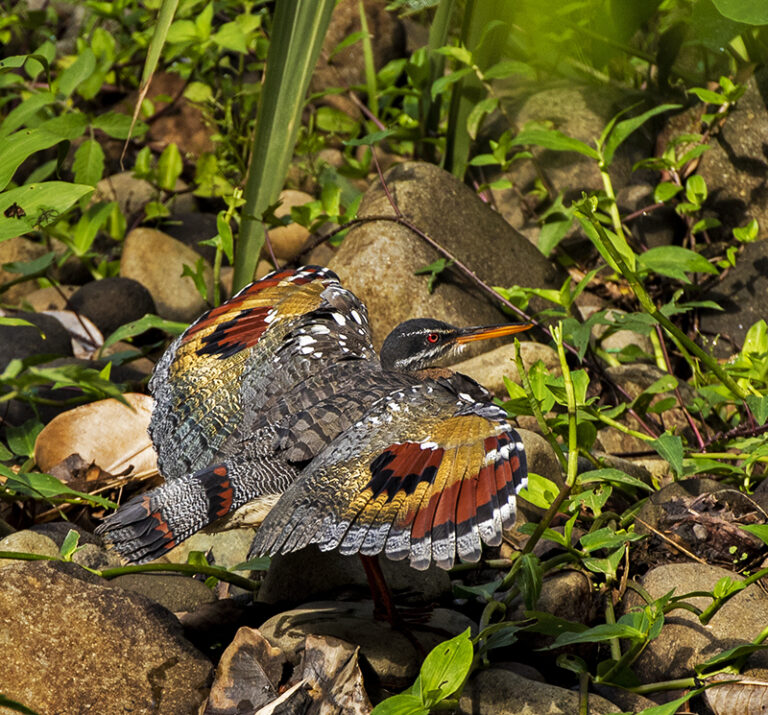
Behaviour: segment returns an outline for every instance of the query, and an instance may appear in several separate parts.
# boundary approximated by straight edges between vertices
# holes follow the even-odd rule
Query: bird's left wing
[[[452,568],[457,554],[464,561],[477,561],[481,555],[481,543],[500,545],[502,529],[512,525],[516,515],[516,495],[528,480],[523,444],[499,407],[450,392],[430,381],[391,394],[375,403],[363,418],[326,448],[281,497],[257,533],[253,551],[271,554],[296,550],[315,542],[322,551],[338,548],[341,553],[384,554],[393,559],[410,558],[411,567],[426,569],[433,560],[440,568]]]
[[[374,356],[365,308],[351,292],[343,288],[334,272],[315,266],[306,266],[300,269],[275,272],[248,286],[220,306],[206,312],[175,340],[158,363],[150,385],[156,401],[150,428],[150,435],[157,450],[161,473],[168,478],[182,477],[221,459],[223,445],[239,433],[256,431],[252,423],[269,401],[331,363],[352,358],[371,360]]]

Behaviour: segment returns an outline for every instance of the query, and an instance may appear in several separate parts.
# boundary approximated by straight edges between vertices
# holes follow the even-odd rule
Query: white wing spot
[[[300,335],[298,339],[298,343],[301,347],[306,346],[312,345],[316,343],[315,339],[308,335]]]
[[[436,442],[430,441],[424,441],[420,443],[420,449],[425,450],[427,449],[434,450],[438,448],[438,444]]]
[[[345,316],[340,313],[336,312],[332,312],[331,315],[336,323],[341,326],[345,325],[347,321],[346,320]]]
[[[358,324],[362,325],[362,320],[360,315],[357,310],[353,309],[350,313],[352,317]]]

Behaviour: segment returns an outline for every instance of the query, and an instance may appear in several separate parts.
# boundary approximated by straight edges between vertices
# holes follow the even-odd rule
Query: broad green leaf
[[[429,715],[430,710],[423,705],[420,698],[412,694],[405,693],[390,697],[380,703],[371,711],[371,715]]]
[[[92,139],[86,139],[78,148],[75,154],[73,164],[74,182],[80,184],[94,186],[101,180],[104,170],[104,153],[99,143]]]
[[[246,36],[238,22],[233,21],[223,24],[218,31],[211,36],[212,41],[220,47],[227,50],[242,54],[247,54],[248,50]]]
[[[685,283],[691,283],[685,274],[697,272],[702,273],[717,274],[717,269],[704,257],[692,250],[678,246],[658,246],[638,255],[638,265],[643,269],[680,280]]]
[[[30,326],[35,327],[33,323],[23,319],[0,316],[0,326]],[[2,451],[2,445],[0,445],[0,460],[8,458],[3,456]]]
[[[692,203],[699,205],[703,204],[708,195],[708,191],[706,183],[703,177],[697,174],[693,174],[687,179],[685,188],[686,192],[686,198]]]
[[[763,426],[768,418],[768,395],[748,395],[746,398],[747,405],[752,412],[758,424]]]
[[[559,489],[556,483],[540,475],[529,472],[527,486],[520,493],[520,497],[534,505],[547,510],[559,493]]]
[[[664,181],[657,185],[654,191],[654,202],[661,203],[668,201],[682,190],[682,186],[670,181]]]
[[[625,139],[635,131],[650,118],[658,114],[671,110],[679,108],[681,105],[671,104],[665,104],[653,108],[639,115],[617,123],[611,132],[605,144],[603,151],[603,162],[605,166],[609,166],[612,162],[614,154],[617,149]]]
[[[271,558],[266,556],[249,559],[230,568],[233,571],[242,571],[246,570],[251,571],[266,571],[269,567],[271,563]]]
[[[107,112],[95,118],[92,123],[93,128],[100,130],[112,138],[121,139],[126,139],[130,136],[131,122],[131,118],[127,115],[117,112]],[[144,134],[149,127],[143,122],[138,121],[134,128],[134,136],[139,136]]]
[[[759,525],[739,525],[741,529],[747,531],[761,540],[768,545],[768,524],[761,524]]]
[[[22,235],[39,226],[44,226],[50,223],[73,206],[81,198],[94,190],[92,186],[83,185],[66,182],[51,181],[47,182],[29,184],[0,193],[0,241]],[[6,218],[1,214],[14,203],[24,210],[25,216],[18,218]]]
[[[32,418],[21,425],[17,426],[11,425],[6,425],[6,438],[9,448],[17,455],[27,457],[31,457],[34,453],[34,447],[36,438],[44,426],[37,418]]]
[[[742,349],[742,354],[746,355],[753,354],[760,356],[764,356],[768,351],[768,325],[763,318],[753,324],[747,331]]]
[[[650,441],[649,445],[653,447],[659,454],[663,458],[668,461],[675,475],[678,476],[682,473],[683,465],[683,456],[684,452],[683,447],[682,440],[679,436],[673,435],[667,432],[663,434],[657,439]]]
[[[107,508],[116,509],[118,505],[111,501],[98,496],[76,491],[72,489],[51,475],[43,473],[16,473],[0,464],[0,473],[7,479],[3,487],[10,489],[19,494],[49,501],[55,499],[59,500],[63,499],[68,501],[74,499],[83,500],[89,503]]]
[[[723,95],[714,91],[699,87],[695,87],[688,89],[688,92],[697,96],[702,102],[719,105],[723,104],[726,101]]]
[[[167,191],[175,191],[176,183],[183,170],[183,161],[179,149],[175,143],[170,143],[163,151],[158,160],[157,169],[158,174],[157,179],[158,185],[163,189]]]
[[[605,527],[596,531],[588,533],[581,537],[580,542],[581,546],[587,553],[604,548],[613,548],[622,545],[626,542],[630,542],[642,540],[644,536],[640,534],[620,530],[618,532],[609,527]]]
[[[634,627],[623,623],[609,624],[605,623],[578,633],[574,632],[569,632],[561,633],[551,645],[540,650],[550,650],[576,643],[593,643],[602,642],[616,638],[625,638],[637,641],[644,639],[646,633]]]
[[[426,657],[420,671],[420,675],[422,698],[425,705],[431,706],[451,695],[460,687],[469,672],[473,657],[473,648],[470,636],[470,632],[468,628],[465,632],[435,647]]]
[[[482,73],[485,80],[504,78],[514,75],[520,75],[531,79],[535,78],[535,71],[529,64],[515,60],[502,60],[486,70]]]
[[[605,481],[611,483],[623,484],[648,491],[653,491],[652,487],[638,479],[627,474],[617,469],[611,468],[604,468],[585,472],[579,475],[578,480],[580,484],[586,484]]]
[[[142,334],[148,330],[158,328],[172,335],[180,335],[188,326],[188,324],[166,320],[156,315],[151,314],[148,314],[135,321],[123,325],[105,339],[102,350],[119,341]]]
[[[90,48],[86,47],[84,51],[79,54],[73,63],[66,68],[59,76],[53,85],[53,90],[65,97],[70,97],[79,85],[91,75],[96,67],[96,58],[93,52]]]
[[[64,539],[59,551],[61,558],[66,561],[70,561],[73,555],[78,549],[78,544],[80,536],[79,532],[73,529],[70,529]]]
[[[557,130],[534,126],[525,128],[512,139],[511,144],[515,146],[533,145],[557,151],[571,151],[576,152],[596,160],[600,159],[599,154],[594,148],[579,140],[570,137]]]
[[[736,22],[744,23],[752,25],[763,25],[768,24],[768,5],[762,0],[713,0],[713,3],[719,12],[725,17]]]
[[[454,71],[437,79],[432,85],[431,90],[431,97],[433,101],[451,86],[473,72],[472,68],[468,67],[464,67],[464,68]]]
[[[517,575],[517,581],[520,587],[524,599],[526,610],[533,610],[537,603],[541,592],[543,576],[543,571],[539,558],[535,555],[531,553],[525,553],[520,559],[521,565]]]
[[[26,98],[17,106],[8,113],[6,117],[0,125],[0,138],[6,136],[10,133],[23,126],[43,108],[55,102],[55,96],[50,91],[44,91]]]
[[[3,139],[3,149],[0,153],[0,191],[6,187],[23,161],[35,153],[53,146],[60,142],[62,138],[41,129],[24,129],[11,134]],[[4,199],[4,195],[0,200]]]
[[[6,272],[19,274],[25,276],[35,276],[43,273],[53,264],[56,259],[57,255],[55,251],[51,251],[37,258],[27,261],[20,261],[7,263],[2,266]]]
[[[685,695],[667,703],[647,708],[640,711],[636,711],[634,715],[675,715],[681,706],[687,702],[693,697],[703,692],[706,688],[699,688],[689,692]]]

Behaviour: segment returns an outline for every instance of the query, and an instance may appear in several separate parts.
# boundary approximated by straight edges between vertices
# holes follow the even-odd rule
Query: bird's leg
[[[367,556],[360,554],[360,559],[367,578],[374,606],[374,619],[379,620],[386,620],[394,627],[402,626],[402,621],[395,607],[392,593],[386,581],[377,556]]]
[[[377,556],[366,556],[359,554],[369,585],[374,607],[373,615],[376,620],[385,620],[389,622],[393,629],[403,634],[413,646],[419,656],[423,659],[426,655],[425,649],[412,632],[411,629],[395,607],[392,593],[386,581]]]

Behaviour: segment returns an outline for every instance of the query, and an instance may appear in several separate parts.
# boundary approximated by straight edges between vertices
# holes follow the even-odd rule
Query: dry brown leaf
[[[156,456],[147,432],[153,405],[152,397],[137,393],[126,393],[124,397],[130,406],[111,398],[79,406],[55,417],[40,433],[36,441],[34,454],[37,465],[43,472],[48,472],[72,455],[77,454],[88,465],[96,465],[102,470],[113,475],[124,474],[131,466],[130,476],[146,476],[157,472]]]
[[[768,681],[748,678],[744,678],[737,682],[732,682],[711,688],[705,691],[704,697],[708,705],[716,715],[755,715],[768,712]],[[738,676],[719,675],[707,680],[732,680]]]
[[[69,333],[71,337],[73,353],[75,357],[83,359],[92,359],[103,344],[104,339],[100,331],[92,321],[86,317],[69,310],[47,310],[42,312],[56,318]]]

